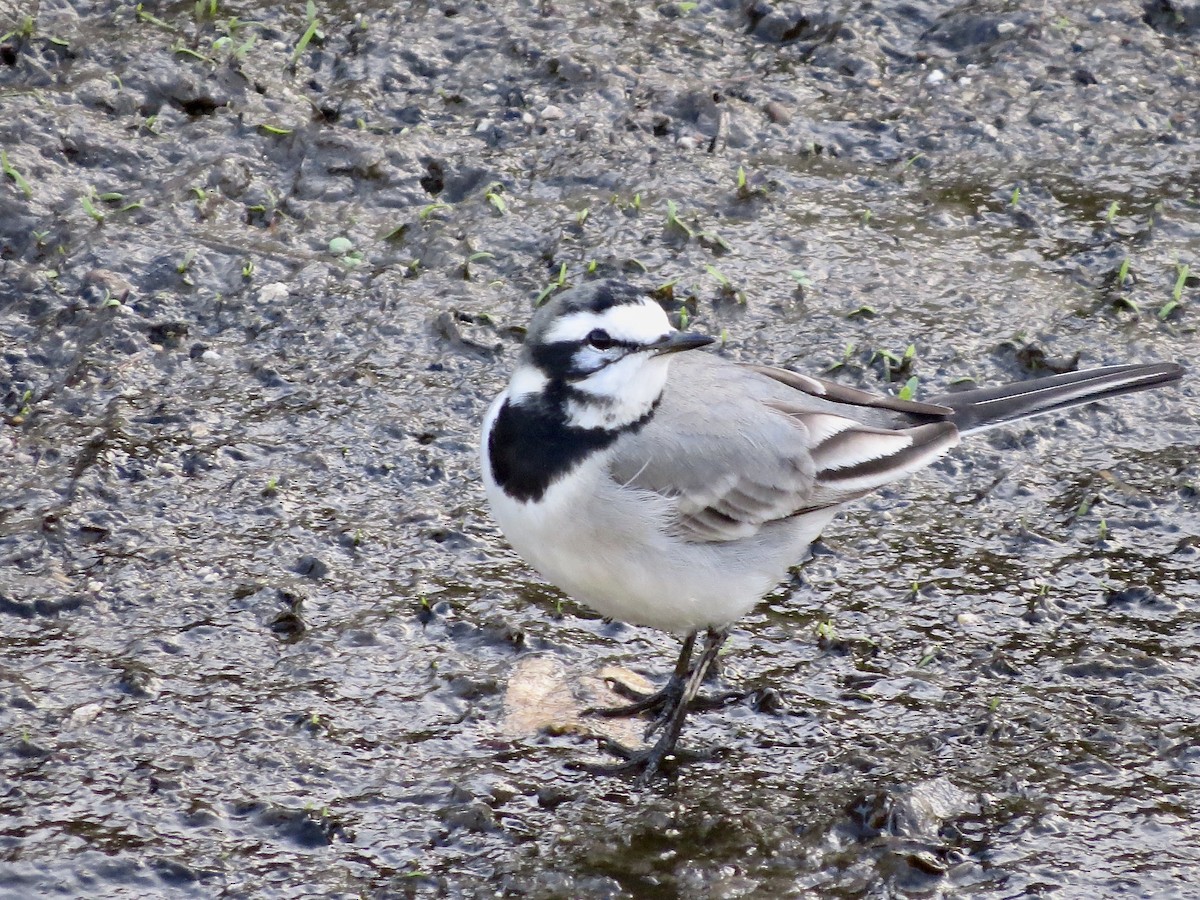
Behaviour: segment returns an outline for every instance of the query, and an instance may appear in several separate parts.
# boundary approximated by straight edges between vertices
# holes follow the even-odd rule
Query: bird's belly
[[[752,538],[726,542],[702,543],[683,541],[670,532],[672,501],[655,494],[619,487],[600,469],[582,472],[551,487],[539,503],[521,503],[493,487],[488,492],[494,515],[512,546],[542,575],[573,598],[606,617],[678,633],[729,624],[744,615],[785,575],[789,566],[798,561],[832,514],[804,528],[804,522],[778,523]]]

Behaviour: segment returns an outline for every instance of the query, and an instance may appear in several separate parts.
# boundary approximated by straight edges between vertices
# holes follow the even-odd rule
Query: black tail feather
[[[949,407],[955,411],[950,420],[965,434],[1021,419],[1159,386],[1180,380],[1184,372],[1182,366],[1172,363],[1113,366],[1057,375],[991,388],[984,388],[942,395],[926,402]]]

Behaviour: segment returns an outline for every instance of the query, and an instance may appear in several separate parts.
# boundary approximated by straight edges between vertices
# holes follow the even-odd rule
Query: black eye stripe
[[[612,339],[602,347],[587,341],[582,342],[583,346],[599,350],[608,350],[614,348],[622,348],[632,350],[640,349],[643,345],[637,342],[625,340]]]
[[[611,338],[611,344],[603,348],[596,347],[588,341],[590,336],[580,339],[556,341],[552,343],[526,345],[532,361],[548,377],[573,379],[584,377],[624,358],[627,353],[622,353],[614,357],[608,356],[608,351],[618,348],[630,352],[636,352],[646,348],[642,342]],[[590,356],[585,360],[581,353],[585,349],[607,354],[603,357]]]

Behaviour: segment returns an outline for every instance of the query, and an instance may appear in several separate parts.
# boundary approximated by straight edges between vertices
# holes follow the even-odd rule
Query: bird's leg
[[[632,703],[614,707],[590,707],[584,711],[584,715],[594,715],[604,717],[625,717],[649,710],[667,709],[673,706],[683,691],[690,667],[692,653],[697,634],[694,630],[686,636],[673,671],[666,685],[660,690],[640,697]]]
[[[635,751],[610,741],[606,743],[606,749],[625,758],[624,762],[615,766],[586,766],[591,771],[612,774],[640,770],[638,782],[644,785],[652,779],[668,756],[678,755],[675,748],[690,706],[697,694],[708,670],[717,656],[728,635],[728,628],[710,628],[706,634],[705,645],[699,660],[687,675],[682,689],[674,703],[664,711],[648,731],[650,733],[661,728],[659,739],[652,746]],[[688,646],[688,656],[692,649]],[[689,639],[694,640],[694,633]]]
[[[647,728],[646,734],[647,738],[662,727],[664,734],[658,743],[662,743],[673,727],[675,735],[669,739],[666,754],[673,749],[687,713],[691,708],[709,671],[716,663],[720,650],[728,636],[728,629],[709,628],[706,634],[704,647],[698,662],[692,670],[680,697],[673,708],[664,709],[662,715]]]
[[[588,707],[581,714],[610,718],[628,717],[647,711],[663,713],[671,708],[682,691],[686,680],[691,670],[690,664],[696,633],[690,633],[685,639],[672,674],[664,687],[652,693],[643,693],[624,685],[617,685],[616,689],[633,697],[635,702],[612,707]],[[688,711],[703,711],[723,708],[733,702],[743,699],[747,694],[743,691],[726,691],[713,696],[696,696],[690,702]],[[706,680],[710,680],[719,673],[719,659],[714,659],[708,668]],[[648,733],[652,733],[658,727],[653,725]]]

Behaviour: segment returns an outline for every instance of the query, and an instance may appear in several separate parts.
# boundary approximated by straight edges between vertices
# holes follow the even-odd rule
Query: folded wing
[[[674,528],[681,537],[694,541],[727,541],[751,537],[768,524],[809,511],[843,504],[927,465],[958,442],[956,427],[942,420],[910,427],[886,427],[891,413],[943,419],[951,410],[869,394],[777,369],[737,366],[704,354],[673,361],[672,376],[656,415],[644,429],[619,441],[610,469],[617,482],[673,499],[675,506]]]

